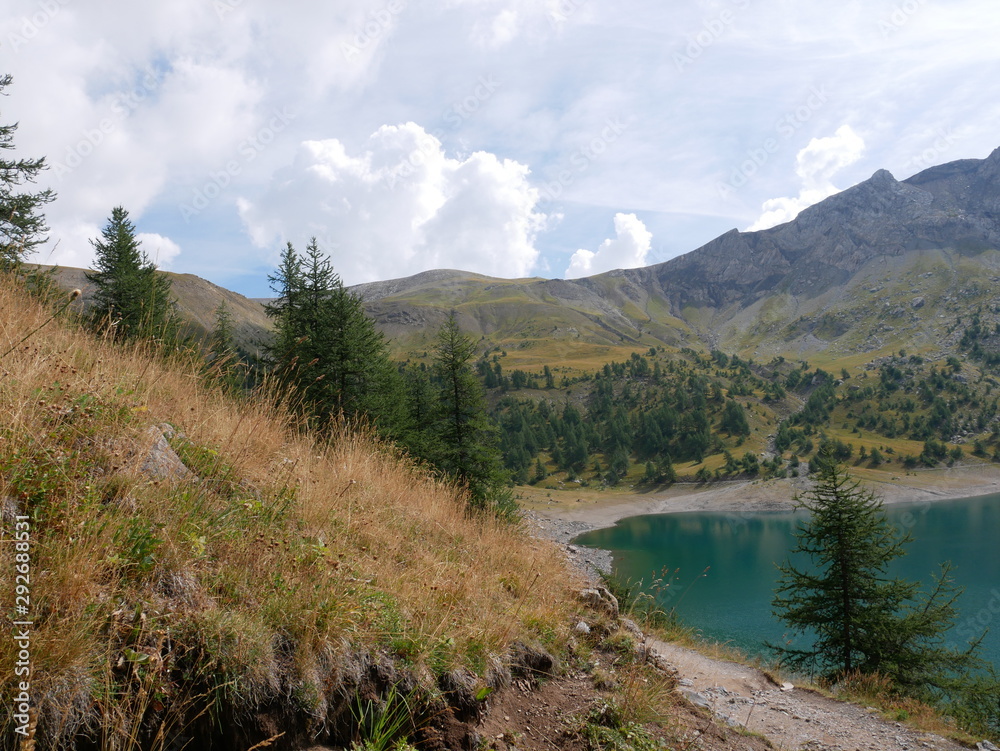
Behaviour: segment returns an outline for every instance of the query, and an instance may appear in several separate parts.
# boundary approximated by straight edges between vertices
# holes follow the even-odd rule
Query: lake
[[[629,517],[618,522],[614,527],[585,533],[573,542],[613,552],[615,572],[626,579],[642,580],[647,590],[655,578],[661,579],[658,597],[664,609],[674,608],[684,623],[697,629],[707,639],[732,644],[749,655],[768,654],[763,643],[783,641],[785,631],[771,613],[772,591],[778,576],[775,564],[784,560],[794,545],[793,531],[806,516],[804,511],[755,513],[729,512],[696,512]],[[966,589],[958,602],[960,616],[948,639],[959,645],[990,627],[982,647],[982,656],[1000,666],[1000,494],[967,499],[884,506],[889,522],[910,532],[913,541],[907,546],[907,555],[895,561],[890,573],[929,585],[943,560],[954,563],[953,578]]]

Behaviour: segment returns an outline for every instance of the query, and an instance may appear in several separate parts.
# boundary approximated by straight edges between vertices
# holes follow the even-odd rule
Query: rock
[[[676,676],[678,673],[677,669],[662,655],[655,651],[651,650],[647,650],[646,661],[656,669],[665,674],[671,676]]]
[[[597,610],[602,610],[616,620],[619,616],[619,605],[617,599],[604,587],[587,588],[581,591],[578,597],[581,601]]]
[[[15,518],[22,513],[17,499],[8,496],[0,497],[0,519],[6,525],[14,522]]]
[[[636,623],[630,619],[626,618],[621,618],[620,622],[621,626],[631,633],[633,635],[640,638],[645,637],[642,631]]]
[[[794,688],[794,684],[786,682],[781,685],[780,690],[784,692],[792,691]]]
[[[579,621],[574,627],[574,631],[581,634],[588,634],[592,631],[590,627],[585,621]]]
[[[708,699],[703,695],[694,691],[682,690],[682,693],[689,702],[694,705],[706,709],[711,709],[711,705]]]
[[[918,297],[911,301],[911,308],[916,309],[922,308],[925,304],[925,299],[922,297]]]
[[[988,740],[983,740],[977,744],[977,751],[1000,751],[997,746]]]
[[[186,467],[167,441],[167,436],[174,434],[172,426],[164,424],[157,426],[151,426],[144,435],[146,452],[139,469],[140,473],[152,479],[181,480],[191,480],[197,477]]]

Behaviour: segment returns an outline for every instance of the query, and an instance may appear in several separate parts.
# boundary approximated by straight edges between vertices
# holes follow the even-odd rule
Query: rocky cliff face
[[[657,266],[623,272],[632,284],[660,290],[678,313],[689,305],[720,308],[735,303],[747,306],[764,295],[779,289],[793,294],[818,295],[833,286],[841,284],[866,263],[879,256],[898,256],[910,251],[948,248],[973,251],[1000,248],[1000,148],[985,160],[964,160],[934,167],[900,183],[887,170],[879,170],[871,178],[803,211],[794,221],[767,230],[745,233],[733,230],[690,253]]]

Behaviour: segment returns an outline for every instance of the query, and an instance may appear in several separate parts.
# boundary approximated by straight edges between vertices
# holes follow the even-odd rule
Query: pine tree
[[[86,278],[96,286],[92,314],[95,324],[110,331],[117,340],[147,339],[174,340],[178,334],[179,322],[175,304],[170,295],[172,281],[165,275],[157,272],[156,268],[141,249],[132,223],[126,210],[120,206],[114,208],[100,239],[92,239],[91,243],[96,252],[95,270],[86,274]]]
[[[944,645],[943,635],[953,624],[957,615],[954,604],[961,590],[954,585],[946,564],[929,595],[920,593],[918,584],[887,576],[888,564],[904,554],[908,536],[898,534],[881,511],[881,500],[848,476],[839,465],[827,458],[821,462],[813,489],[798,499],[799,506],[811,512],[809,520],[799,529],[793,554],[809,555],[811,567],[799,568],[787,561],[778,567],[781,574],[772,603],[775,615],[797,634],[815,634],[811,647],[773,646],[788,666],[815,671],[827,678],[838,678],[854,671],[885,674],[898,684],[913,689],[945,684],[944,674],[979,664],[971,649],[962,652]]]
[[[222,387],[236,393],[248,387],[250,380],[250,369],[247,360],[236,343],[232,313],[224,299],[216,308],[214,325],[208,342],[209,354],[208,359],[212,366],[211,373],[218,381]]]
[[[439,332],[434,355],[436,375],[440,386],[439,413],[436,430],[442,451],[434,463],[468,488],[472,509],[491,509],[501,515],[512,514],[514,506],[502,466],[497,427],[489,419],[481,386],[470,366],[476,352],[472,341],[461,332],[453,310]]]
[[[283,381],[291,383],[301,357],[299,350],[300,340],[301,297],[304,285],[301,260],[289,241],[282,253],[280,263],[274,274],[267,275],[270,287],[277,295],[276,299],[265,306],[265,313],[274,320],[275,333],[271,342],[266,349],[271,366]]]
[[[40,172],[47,168],[44,158],[11,160],[0,158],[0,271],[7,271],[17,267],[24,258],[37,246],[46,240],[47,228],[44,217],[39,212],[42,206],[54,200],[55,195],[50,189],[32,193],[19,190],[19,186],[35,181]],[[0,125],[0,150],[14,150],[13,136],[18,127],[16,123],[9,125]],[[0,76],[0,96],[4,95],[4,90],[13,80],[9,74]]]

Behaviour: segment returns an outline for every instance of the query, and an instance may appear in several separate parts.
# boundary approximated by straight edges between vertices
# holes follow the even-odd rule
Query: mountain
[[[421,357],[450,310],[456,310],[462,327],[489,347],[507,350],[512,365],[530,368],[552,363],[587,369],[646,347],[716,348],[760,359],[781,355],[834,360],[893,351],[903,346],[920,351],[954,350],[956,319],[994,300],[1000,288],[1000,155],[1000,148],[984,160],[968,159],[933,167],[900,182],[883,169],[867,180],[802,211],[795,220],[767,230],[751,232],[730,231],[690,253],[653,266],[611,272],[577,280],[501,279],[455,270],[434,270],[406,278],[355,286],[399,357]],[[256,347],[270,326],[260,304],[190,275],[172,275],[175,293],[195,332],[211,329],[215,307],[224,298],[238,323],[238,336],[243,346]],[[87,287],[80,270],[60,269],[62,284]]]
[[[380,326],[414,352],[425,344],[426,332],[454,307],[466,328],[500,346],[518,351],[527,363],[538,357],[531,350],[552,350],[571,356],[653,345],[715,347],[756,356],[823,353],[836,357],[893,348],[901,342],[930,349],[941,345],[943,324],[996,296],[1000,271],[1000,148],[984,160],[968,159],[934,167],[901,182],[882,169],[867,180],[803,211],[794,221],[755,233],[733,230],[683,256],[650,267],[616,271],[578,280],[498,280],[450,270],[357,287]]]
[[[180,274],[165,272],[172,281],[172,293],[177,299],[181,315],[186,321],[189,333],[198,337],[206,336],[214,327],[216,310],[223,301],[232,315],[234,324],[234,336],[240,346],[247,351],[256,352],[269,335],[270,323],[260,302],[250,299],[191,274]],[[89,302],[95,287],[86,279],[85,270],[71,267],[55,267],[56,282],[65,289],[81,288],[84,307]]]

